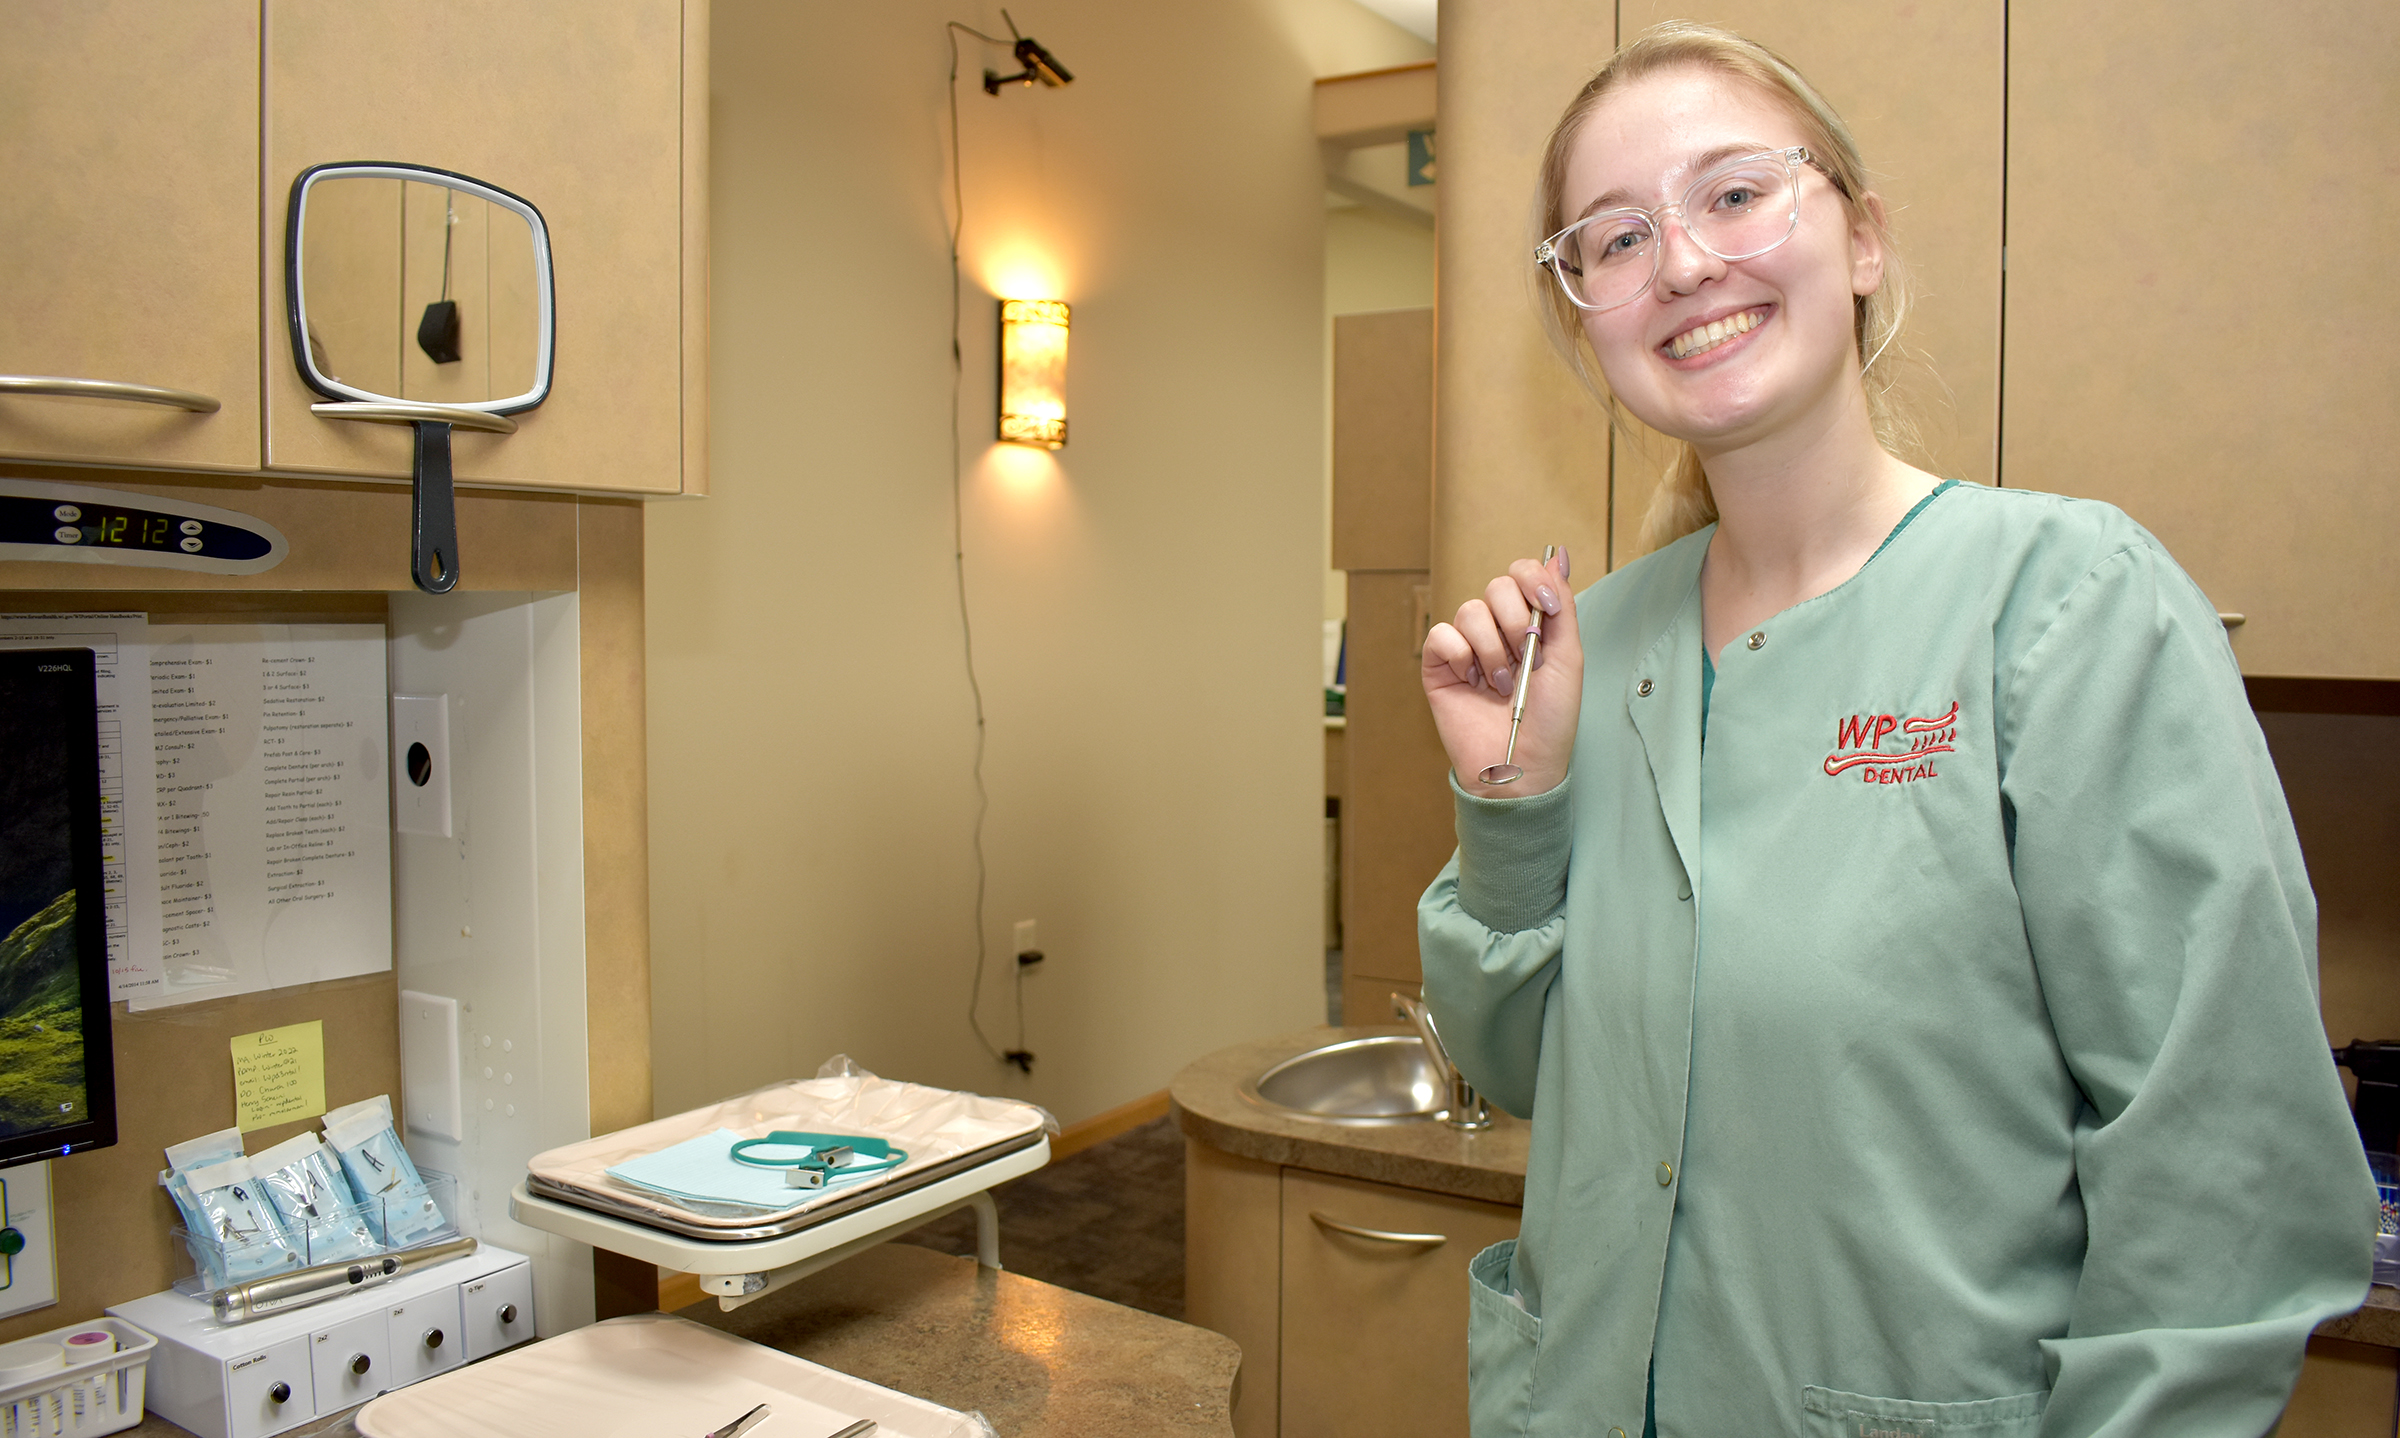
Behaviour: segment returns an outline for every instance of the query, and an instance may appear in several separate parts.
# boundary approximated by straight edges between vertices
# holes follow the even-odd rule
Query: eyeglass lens
[[[1753,258],[1781,244],[1797,226],[1797,191],[1792,167],[1779,153],[1742,158],[1706,174],[1685,193],[1679,217],[1692,239],[1721,261]],[[1622,209],[1592,216],[1561,233],[1553,242],[1556,273],[1571,295],[1588,308],[1606,308],[1629,301],[1651,285],[1661,249],[1651,213]]]

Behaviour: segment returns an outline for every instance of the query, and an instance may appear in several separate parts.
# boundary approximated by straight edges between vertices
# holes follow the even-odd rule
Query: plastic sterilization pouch
[[[249,1159],[238,1155],[195,1169],[169,1172],[166,1183],[194,1234],[209,1240],[197,1248],[210,1287],[219,1288],[302,1266],[305,1261],[289,1239],[263,1186],[256,1178]]]
[[[379,1252],[381,1248],[334,1155],[314,1133],[303,1133],[251,1159],[259,1180],[291,1238],[311,1265],[362,1258]]]
[[[386,1112],[354,1105],[346,1118],[327,1127],[325,1141],[334,1149],[378,1239],[389,1248],[403,1248],[436,1236],[450,1226],[398,1139]]]

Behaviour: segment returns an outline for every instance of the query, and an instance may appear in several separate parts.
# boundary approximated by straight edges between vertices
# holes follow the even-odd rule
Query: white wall
[[[436,597],[404,592],[390,596],[388,656],[393,694],[446,696],[450,767],[433,778],[450,786],[451,835],[392,834],[396,968],[400,989],[459,1000],[461,1137],[455,1142],[411,1126],[406,1142],[414,1160],[458,1178],[461,1231],[534,1258],[537,1329],[550,1335],[590,1322],[594,1311],[589,1248],[519,1225],[508,1215],[507,1196],[534,1154],[590,1136],[585,949],[578,599],[575,594],[461,593]],[[404,1085],[440,1077],[405,1071]]]
[[[1034,917],[1049,961],[1025,983],[1030,1081],[985,1054],[966,1023],[974,944],[972,720],[952,568],[945,19],[1005,34],[996,4],[907,1],[847,7],[718,0],[712,57],[712,498],[649,509],[647,577],[656,1108],[664,1114],[816,1066],[837,1050],[886,1075],[1033,1097],[1070,1122],[1163,1087],[1182,1063],[1219,1045],[1314,1021],[1319,991],[1322,198],[1309,106],[1316,67],[1365,68],[1419,44],[1346,0],[1218,0],[1169,8],[1074,0],[1011,8],[1078,77],[1070,88],[983,95],[976,77],[1006,54],[965,46],[958,97],[966,209],[962,395],[968,595],[988,722],[984,1030],[1005,1047],[1015,1039],[1010,922]],[[1072,303],[1068,448],[1055,455],[991,444],[994,295],[1051,295]]]

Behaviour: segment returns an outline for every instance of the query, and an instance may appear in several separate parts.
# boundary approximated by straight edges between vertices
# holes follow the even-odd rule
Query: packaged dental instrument
[[[346,1261],[380,1253],[380,1246],[336,1158],[315,1133],[305,1132],[251,1159],[259,1180],[295,1245],[301,1249],[306,1263],[313,1265]]]
[[[218,1288],[298,1267],[304,1262],[285,1231],[248,1158],[240,1153],[238,1133],[233,1133],[234,1151],[230,1156],[213,1157],[218,1148],[199,1148],[223,1136],[213,1135],[169,1150],[170,1161],[184,1160],[187,1166],[170,1169],[161,1179],[185,1217],[190,1233],[202,1240],[192,1247],[208,1286]],[[190,1160],[204,1153],[213,1160],[191,1165]]]
[[[388,1097],[380,1097],[328,1113],[324,1139],[333,1150],[364,1209],[367,1222],[379,1242],[397,1250],[436,1237],[451,1227],[399,1140],[391,1118]]]

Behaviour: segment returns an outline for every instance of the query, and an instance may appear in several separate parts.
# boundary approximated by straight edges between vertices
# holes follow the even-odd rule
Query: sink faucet
[[[1455,1128],[1472,1131],[1491,1127],[1495,1121],[1488,1103],[1475,1093],[1448,1055],[1435,1027],[1432,1015],[1420,997],[1414,998],[1395,991],[1392,996],[1394,1014],[1414,1027],[1429,1057],[1447,1080],[1449,1091],[1449,1106],[1441,1116],[1443,1122]]]

